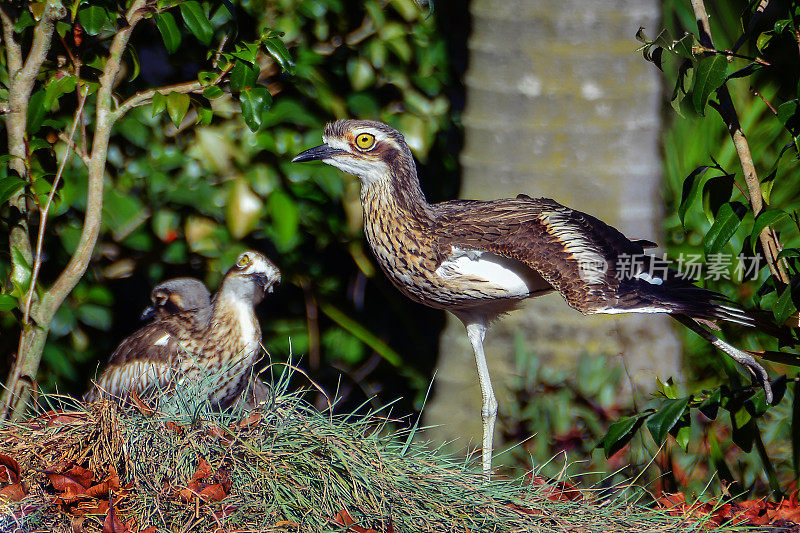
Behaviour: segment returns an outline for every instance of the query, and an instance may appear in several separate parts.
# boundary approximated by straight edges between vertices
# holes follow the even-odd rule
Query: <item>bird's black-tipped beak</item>
[[[147,321],[151,319],[156,315],[157,311],[157,306],[151,305],[144,310],[141,315],[140,318],[141,321]]]
[[[256,284],[263,289],[264,293],[265,294],[274,292],[274,288],[280,281],[280,277],[270,277],[265,274],[261,273],[256,273],[251,275]]]
[[[347,153],[345,150],[337,149],[325,144],[323,144],[304,151],[299,154],[292,159],[292,162],[303,162],[315,160],[322,160],[330,158],[340,154]]]

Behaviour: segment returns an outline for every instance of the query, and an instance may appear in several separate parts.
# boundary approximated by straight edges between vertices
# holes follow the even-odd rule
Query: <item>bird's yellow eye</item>
[[[356,144],[359,149],[364,150],[368,150],[372,148],[375,144],[375,139],[374,135],[367,133],[362,133],[356,136]]]
[[[240,268],[244,268],[248,266],[250,264],[251,260],[249,255],[247,254],[242,254],[239,258],[236,264],[236,266]]]

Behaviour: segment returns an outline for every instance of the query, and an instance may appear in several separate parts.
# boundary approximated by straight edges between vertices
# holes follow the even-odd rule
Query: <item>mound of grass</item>
[[[256,410],[220,413],[192,400],[191,390],[163,396],[155,409],[121,410],[110,401],[86,405],[52,396],[42,413],[23,422],[0,424],[0,531],[162,532],[351,531],[358,533],[441,531],[645,531],[688,530],[686,522],[616,496],[601,499],[563,484],[530,483],[531,476],[517,480],[495,479],[488,483],[469,465],[413,439],[414,431],[396,432],[381,413],[341,416],[318,412],[303,401],[301,392],[290,392],[285,375],[277,384],[272,398]]]

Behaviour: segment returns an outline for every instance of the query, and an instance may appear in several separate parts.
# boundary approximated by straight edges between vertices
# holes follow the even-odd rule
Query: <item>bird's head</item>
[[[384,123],[364,120],[339,120],[326,125],[323,135],[323,144],[307,150],[297,155],[292,161],[301,162],[319,160],[360,178],[362,186],[366,187],[382,180],[387,180],[403,167],[415,170],[412,154],[402,134]]]
[[[271,293],[282,278],[279,269],[261,253],[250,250],[239,255],[236,262],[226,273],[220,292],[224,292],[240,299],[250,301],[254,304],[259,303],[267,293]]]
[[[153,288],[150,296],[152,304],[144,310],[141,316],[142,321],[154,318],[158,319],[187,310],[199,309],[210,305],[210,293],[200,280],[188,277],[171,279],[160,283]]]

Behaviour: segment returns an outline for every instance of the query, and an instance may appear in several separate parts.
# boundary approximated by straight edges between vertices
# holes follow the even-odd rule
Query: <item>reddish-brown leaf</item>
[[[156,533],[157,531],[155,527],[153,526],[148,526],[146,529],[140,530],[136,533]]]
[[[87,420],[87,414],[83,412],[71,412],[60,410],[50,410],[38,416],[37,418],[45,421],[45,425],[48,427],[61,424],[72,424],[85,423]]]
[[[117,512],[114,506],[110,506],[103,525],[102,533],[130,533],[130,529],[127,528],[125,524],[123,524],[117,515]]]
[[[227,496],[226,491],[220,483],[214,483],[216,484],[209,485],[202,489],[199,493],[200,498],[206,501],[219,501],[223,499]]]
[[[236,426],[238,429],[242,429],[249,428],[256,425],[262,420],[263,416],[260,411],[254,411],[246,418],[241,420]]]
[[[338,525],[347,527],[347,530],[356,533],[381,533],[374,529],[368,529],[361,526],[355,525],[355,521],[345,507],[335,515],[333,521]]]
[[[87,515],[104,515],[108,513],[109,508],[109,504],[107,500],[102,500],[93,499],[86,501],[81,501],[76,504],[71,506],[69,510],[71,514],[78,516]]]
[[[87,488],[87,494],[93,497],[100,498],[107,498],[110,491],[118,492],[122,490],[121,482],[114,466],[112,464],[109,468],[109,474],[103,481]]]
[[[71,461],[62,461],[44,470],[57,490],[66,490],[54,482],[52,475],[61,476],[66,479],[59,479],[59,483],[77,483],[84,489],[90,486],[94,478],[94,471],[84,468]]]
[[[133,403],[135,408],[142,414],[147,417],[152,417],[156,411],[144,402],[139,396],[137,392],[135,387],[130,390],[130,398]]]
[[[182,435],[186,432],[186,428],[171,421],[169,421],[166,425],[167,429],[168,429],[174,432]]]
[[[17,462],[9,456],[0,454],[0,484],[8,483],[13,484],[19,483],[20,475],[20,468]]]
[[[13,502],[20,501],[27,493],[24,486],[20,483],[14,483],[14,484],[3,486],[5,487],[0,488],[0,502]]]

